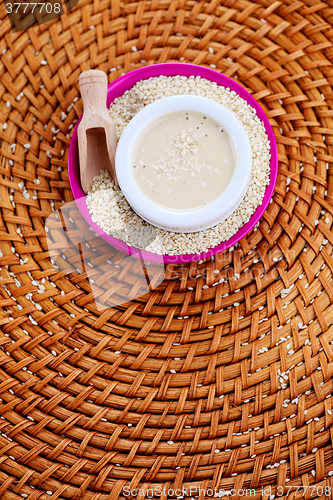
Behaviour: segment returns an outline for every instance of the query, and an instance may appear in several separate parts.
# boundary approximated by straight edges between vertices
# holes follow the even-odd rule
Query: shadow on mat
[[[138,299],[158,287],[165,277],[165,265],[161,263],[155,263],[147,261],[142,258],[142,252],[138,250],[135,255],[128,255],[122,251],[112,246],[101,237],[95,233],[85,220],[78,208],[77,203],[73,201],[64,205],[49,216],[45,224],[47,245],[53,267],[65,276],[70,277],[72,283],[78,287],[78,293],[75,297],[75,302],[82,307],[94,300],[97,308],[100,311]],[[147,247],[154,239],[156,234],[149,225],[146,232],[143,236]],[[77,298],[81,289],[83,298]],[[136,230],[132,227],[131,232]]]

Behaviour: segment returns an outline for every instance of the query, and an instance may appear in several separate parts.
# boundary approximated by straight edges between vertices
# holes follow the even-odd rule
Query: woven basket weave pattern
[[[333,1],[211,0],[153,0],[149,1],[80,0],[78,6],[55,22],[13,34],[2,2],[0,6],[0,245],[2,253],[0,259],[0,500],[57,500],[112,500],[124,497],[124,486],[131,490],[195,488],[225,490],[256,489],[251,498],[269,498],[262,486],[272,486],[272,495],[291,498],[299,485],[298,497],[312,499],[333,488],[332,470],[333,268],[332,248],[333,194],[332,164],[333,160]],[[77,78],[80,72],[94,67],[106,71],[110,81],[140,66],[180,60],[211,67],[237,80],[256,98],[270,119],[278,144],[279,172],[274,197],[260,223],[237,247],[208,261],[180,266],[167,266],[162,284],[138,298],[138,264],[119,259],[119,270],[106,276],[103,265],[113,250],[99,238],[92,238],[85,254],[92,264],[93,285],[85,272],[77,273],[81,255],[67,249],[60,229],[50,248],[47,243],[44,221],[54,210],[73,200],[68,180],[67,159],[71,131],[82,110]],[[79,234],[90,234],[86,222],[74,217],[75,207],[66,214],[66,224]],[[65,251],[67,269],[58,271],[51,260],[54,251]],[[151,266],[156,282],[163,268]],[[113,300],[114,293],[122,297],[118,306]]]

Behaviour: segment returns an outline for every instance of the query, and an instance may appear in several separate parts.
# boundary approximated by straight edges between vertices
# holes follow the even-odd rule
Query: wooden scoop
[[[118,185],[115,168],[115,155],[117,143],[116,130],[114,123],[110,116],[106,106],[107,86],[108,81],[107,76],[103,71],[97,70],[89,70],[82,73],[79,78],[80,89],[83,101],[84,111],[82,119],[78,127],[78,142],[81,184],[82,189],[86,193],[91,190],[94,177],[99,175],[101,170],[108,170],[115,184]]]

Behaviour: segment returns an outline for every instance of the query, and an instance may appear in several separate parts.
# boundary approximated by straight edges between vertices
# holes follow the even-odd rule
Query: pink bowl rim
[[[68,168],[69,180],[73,195],[79,209],[85,219],[94,231],[106,241],[114,247],[128,255],[147,261],[168,264],[184,264],[208,258],[233,246],[249,233],[260,219],[267,207],[273,194],[276,182],[278,170],[278,155],[274,132],[264,111],[251,94],[246,91],[240,84],[228,77],[212,69],[192,64],[182,63],[162,63],[136,69],[116,79],[108,85],[107,100],[108,108],[113,100],[122,95],[139,81],[159,76],[198,76],[217,83],[234,91],[256,110],[258,116],[264,124],[271,146],[270,181],[261,204],[256,210],[247,223],[243,226],[229,239],[201,254],[165,255],[160,255],[132,247],[110,235],[106,235],[97,224],[93,222],[85,201],[86,196],[81,187],[79,170],[77,128],[82,117],[77,121],[70,143],[68,158]]]

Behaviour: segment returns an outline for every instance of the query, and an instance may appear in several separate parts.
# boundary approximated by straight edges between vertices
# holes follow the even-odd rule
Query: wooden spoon
[[[85,193],[90,191],[92,187],[94,177],[99,175],[101,170],[108,170],[115,184],[118,185],[115,168],[115,155],[117,143],[116,130],[114,123],[110,116],[106,106],[107,86],[108,83],[107,76],[103,71],[97,70],[89,70],[82,73],[79,78],[80,89],[83,101],[84,111],[82,119],[78,127],[78,140],[80,171],[81,187]]]

